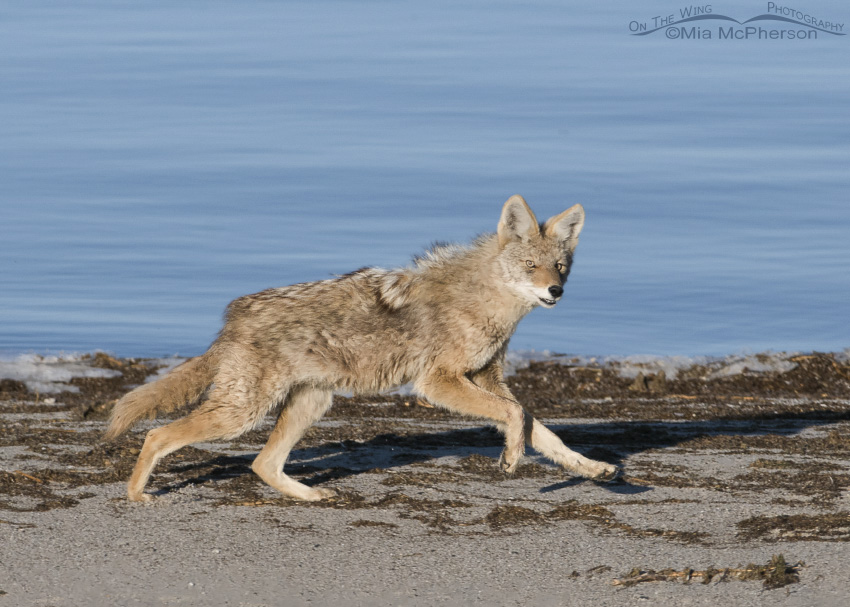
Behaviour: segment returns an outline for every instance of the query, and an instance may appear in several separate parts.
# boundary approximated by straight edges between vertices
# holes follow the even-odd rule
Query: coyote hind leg
[[[213,394],[209,401],[185,417],[166,425],[149,431],[127,487],[128,498],[132,501],[150,501],[152,496],[144,493],[144,489],[155,466],[163,457],[181,448],[194,443],[238,436],[257,423],[257,410],[244,407],[237,407],[223,401],[220,395]]]
[[[303,386],[292,390],[284,404],[282,411],[267,443],[252,463],[252,470],[265,482],[286,496],[308,501],[316,501],[337,495],[334,490],[325,488],[312,488],[291,478],[282,471],[291,450],[309,427],[321,418],[332,404],[332,390]]]

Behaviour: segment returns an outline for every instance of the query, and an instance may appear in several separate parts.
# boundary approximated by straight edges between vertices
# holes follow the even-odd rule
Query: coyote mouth
[[[549,299],[540,297],[541,298],[539,298],[542,303],[547,306],[554,306],[557,300],[553,299]]]

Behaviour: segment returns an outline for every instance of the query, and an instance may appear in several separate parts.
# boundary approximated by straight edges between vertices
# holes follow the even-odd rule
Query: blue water
[[[0,353],[108,350],[126,356],[192,355],[203,351],[217,332],[225,304],[241,294],[372,265],[400,266],[435,240],[461,241],[494,228],[505,198],[521,192],[542,219],[580,201],[588,216],[565,299],[555,310],[536,310],[519,326],[512,347],[586,354],[722,354],[744,350],[840,350],[849,346],[850,242],[850,36],[820,35],[817,40],[672,40],[659,33],[632,37],[628,23],[677,12],[685,3],[439,2],[164,2],[8,3],[0,13]],[[850,9],[838,1],[800,4],[807,12],[850,26]],[[763,1],[711,6],[742,21],[766,11]]]

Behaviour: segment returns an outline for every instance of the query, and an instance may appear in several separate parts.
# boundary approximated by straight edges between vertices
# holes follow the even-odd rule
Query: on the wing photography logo
[[[629,24],[629,32],[635,36],[647,36],[662,32],[667,39],[772,40],[816,40],[820,38],[845,35],[844,24],[816,15],[811,12],[784,5],[768,2],[766,12],[742,21],[732,17],[714,12],[712,4],[686,6],[674,13],[656,16],[644,21],[633,20]]]

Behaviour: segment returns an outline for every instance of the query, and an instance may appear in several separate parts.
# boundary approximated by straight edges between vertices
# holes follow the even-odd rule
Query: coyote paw
[[[610,482],[616,479],[620,476],[621,470],[619,467],[609,464],[603,464],[601,471],[591,477],[593,481],[606,482]]]
[[[332,498],[337,496],[339,494],[334,489],[326,488],[312,488],[311,492],[303,498],[307,501],[320,501],[326,499]]]
[[[150,503],[154,499],[152,495],[141,492],[139,493],[128,493],[128,497],[129,501],[141,503]]]
[[[504,449],[501,454],[499,460],[499,465],[503,472],[510,475],[514,473],[521,458],[521,454],[510,457],[507,454],[507,449]]]

